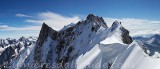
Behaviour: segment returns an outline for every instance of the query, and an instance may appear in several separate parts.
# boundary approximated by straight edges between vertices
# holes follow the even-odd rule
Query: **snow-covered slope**
[[[147,55],[139,45],[135,42],[133,42],[120,56],[116,59],[111,68],[112,69],[158,69],[160,68],[159,64],[160,62],[160,58],[159,60],[160,55],[158,55],[158,53],[153,56],[151,56]],[[155,56],[157,57],[154,57]]]
[[[79,69],[85,69],[83,68],[92,69],[109,69],[108,64],[111,64],[117,56],[121,53],[129,46],[126,45],[132,42],[131,36],[130,38],[129,33],[126,29],[124,29],[120,22],[116,21],[112,23],[114,24],[109,28],[107,29],[109,30],[105,31],[106,36],[105,39],[100,42],[93,47],[95,48],[93,48],[85,54],[80,56],[76,61],[76,66],[77,64],[76,68]]]
[[[159,65],[160,61],[160,57],[159,50],[160,52],[159,44],[160,46],[159,42],[160,36],[158,35],[157,34],[151,37],[145,37],[139,38],[141,37],[135,37],[135,40],[139,40],[134,42],[128,45],[123,43],[124,42],[120,39],[124,38],[121,36],[117,36],[122,32],[119,30],[117,30],[115,34],[107,36],[107,38],[100,42],[100,44],[95,45],[94,48],[89,51],[85,54],[81,56],[76,60],[78,62],[76,63],[77,67],[75,68],[80,69],[159,69],[160,67]],[[108,31],[113,29],[114,27],[118,28],[119,25],[120,27],[120,24],[117,26],[114,26],[114,23],[121,23],[117,21],[115,21],[112,26],[112,27],[108,29]],[[113,33],[113,32],[114,31],[110,32]],[[110,34],[109,31],[108,34]],[[129,41],[131,40],[126,40]]]
[[[160,44],[157,44],[157,43],[159,39],[159,35],[155,35],[151,37],[144,37],[146,38],[140,39],[140,38],[128,45],[116,40],[110,40],[108,44],[107,42],[108,38],[107,38],[103,41],[98,44],[92,49],[82,56],[80,56],[77,60],[77,69],[159,69],[160,67],[159,65],[160,61],[159,47],[156,47]],[[146,43],[148,43],[148,46],[144,45]],[[140,40],[142,40],[146,42],[141,42]],[[111,36],[110,39],[112,39],[112,38]],[[113,38],[113,39],[117,39],[115,38]],[[149,40],[146,40],[147,38]],[[154,37],[154,42],[153,40]],[[156,46],[153,45],[158,45]],[[146,39],[144,40],[142,39]],[[140,43],[144,43],[142,44]],[[152,56],[151,54],[152,52]],[[102,44],[103,43],[105,44]]]
[[[129,35],[129,31],[124,28],[121,24],[122,23],[118,21],[114,21],[116,22],[113,22],[112,26],[108,29],[106,34],[107,36],[107,38],[99,43],[105,44],[118,43],[123,43],[130,44],[132,41],[132,39]]]
[[[125,50],[128,46],[125,44],[114,43],[112,44],[104,44],[106,45],[102,44],[98,44],[92,49],[85,54],[80,56],[76,61],[77,61],[76,63],[77,67],[75,68],[80,69],[86,69],[84,68],[91,69],[106,69],[110,68],[108,66],[108,64],[112,64],[114,60],[115,60],[118,55],[125,51]]]

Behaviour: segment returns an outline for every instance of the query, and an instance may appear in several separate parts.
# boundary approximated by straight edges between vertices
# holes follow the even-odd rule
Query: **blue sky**
[[[30,36],[28,35],[34,36],[38,36],[38,32],[39,32],[41,24],[45,22],[51,26],[52,28],[59,29],[63,27],[63,26],[72,22],[77,22],[82,19],[83,19],[90,13],[96,14],[96,15],[104,17],[104,18],[109,24],[113,22],[113,20],[119,20],[123,22],[124,22],[124,23],[127,28],[128,24],[127,23],[125,24],[125,22],[128,22],[132,21],[131,25],[135,24],[133,23],[132,22],[137,22],[135,23],[138,27],[137,23],[139,23],[143,24],[143,23],[147,24],[144,29],[150,27],[149,29],[156,30],[154,29],[159,29],[157,25],[158,25],[160,26],[160,7],[160,0],[0,0],[0,38],[4,38],[9,37],[14,38],[22,36]],[[157,28],[152,27],[157,26]],[[146,22],[148,22],[149,23],[144,23]]]

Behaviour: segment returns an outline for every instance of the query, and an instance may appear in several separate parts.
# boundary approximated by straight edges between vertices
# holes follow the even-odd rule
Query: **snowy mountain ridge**
[[[93,14],[89,14],[86,18],[86,20],[84,20],[80,21],[75,24],[72,23],[57,31],[48,26],[47,24],[43,23],[39,36],[36,42],[26,48],[22,49],[16,58],[13,59],[6,64],[1,66],[1,68],[13,69],[158,69],[160,68],[158,63],[160,62],[159,56],[160,49],[159,44],[160,46],[160,39],[158,34],[151,37],[135,37],[131,38],[130,34],[129,36],[129,31],[123,27],[121,22],[117,21],[113,22],[112,26],[108,27],[106,22],[104,21],[102,17],[97,16]],[[2,40],[1,39],[1,44],[6,45],[7,43],[6,41]],[[15,49],[10,48],[8,49],[13,50]],[[0,55],[1,58],[4,55]]]
[[[58,67],[60,68],[76,68],[76,66],[70,66],[75,63],[76,63],[77,58],[81,55],[86,53],[88,51],[95,47],[98,43],[106,38],[110,37],[112,36],[117,38],[118,40],[119,41],[123,43],[130,44],[132,41],[131,37],[129,36],[129,32],[125,28],[121,26],[120,22],[116,21],[114,22],[112,27],[110,28],[109,29],[102,17],[95,16],[94,14],[89,14],[84,21],[80,21],[76,24],[68,27],[68,28],[58,31],[56,31],[51,28],[45,24],[43,24],[38,40],[35,46],[35,48],[32,52],[32,53],[25,61],[25,63],[43,63],[45,64],[41,67],[37,67],[40,68],[46,68],[46,67],[45,63],[49,63],[51,64],[56,63],[56,65],[62,64]],[[69,62],[69,67],[64,66],[67,64],[68,64]],[[34,67],[27,67],[30,68],[36,68]]]

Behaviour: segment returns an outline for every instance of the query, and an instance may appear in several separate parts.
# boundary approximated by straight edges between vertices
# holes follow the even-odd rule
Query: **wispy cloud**
[[[66,25],[70,24],[71,23],[76,23],[81,20],[78,16],[69,17],[65,16],[63,16],[59,14],[52,12],[43,12],[41,13],[36,14],[38,15],[32,16],[33,17],[30,16],[22,14],[16,14],[16,16],[21,17],[30,17],[32,18],[28,19],[27,19],[24,21],[29,23],[27,24],[32,23],[28,26],[18,27],[14,27],[6,25],[0,25],[0,30],[40,30],[41,28],[42,23],[44,22],[54,29],[57,30],[61,29],[62,28]],[[36,19],[33,18],[37,17],[36,18]],[[34,23],[34,27],[33,25]]]
[[[0,29],[7,29],[9,27],[6,25],[0,25]]]
[[[14,27],[6,25],[0,25],[0,30],[18,30],[16,31],[25,30],[30,30],[31,31],[36,30],[40,30],[41,28],[41,26],[30,26],[18,27]]]
[[[30,19],[25,21],[31,23],[42,24],[44,22],[53,28],[57,30],[61,29],[62,28],[66,25],[70,24],[71,23],[76,23],[81,20],[78,16],[69,17],[65,16],[63,16],[59,14],[52,12],[42,12],[44,13],[39,13],[37,19]]]
[[[33,17],[28,15],[23,14],[17,14],[14,16],[21,17]]]
[[[43,12],[41,13],[36,14],[38,15],[33,16],[29,19],[27,19],[24,21],[29,23],[28,24],[29,26],[18,27],[14,27],[6,25],[0,25],[0,30],[32,30],[30,31],[36,30],[40,30],[41,28],[42,23],[44,22],[53,28],[53,29],[58,30],[62,28],[66,25],[70,24],[71,23],[76,23],[82,19],[78,16],[74,16],[70,17],[61,15],[53,12]],[[115,18],[103,17],[106,22],[108,26],[111,26],[112,23],[117,20],[121,22],[123,26],[131,32],[131,34],[135,34],[139,32],[142,32],[143,30],[143,34],[147,34],[145,33],[149,34],[152,30],[152,32],[156,31],[156,33],[159,33],[160,29],[160,21],[158,20],[150,20],[144,19],[128,18]],[[29,24],[30,22],[30,26]]]

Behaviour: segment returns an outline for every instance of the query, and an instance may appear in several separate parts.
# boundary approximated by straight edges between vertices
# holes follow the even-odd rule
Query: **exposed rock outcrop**
[[[117,21],[113,22],[113,23],[111,27],[111,32],[117,31],[115,32],[120,35],[122,36],[120,36],[122,41],[124,42],[122,43],[129,44],[133,42],[133,41],[130,35],[129,36],[129,31],[122,26],[121,23],[122,22]]]
[[[129,31],[123,27],[122,27],[119,29],[123,31],[122,35],[121,33],[123,43],[129,44],[133,42],[133,41],[130,35],[129,36]]]
[[[15,48],[10,46],[11,47],[6,48],[2,53],[0,56],[0,60],[1,58],[0,63],[0,68],[5,68],[5,66],[7,66],[16,55]]]

